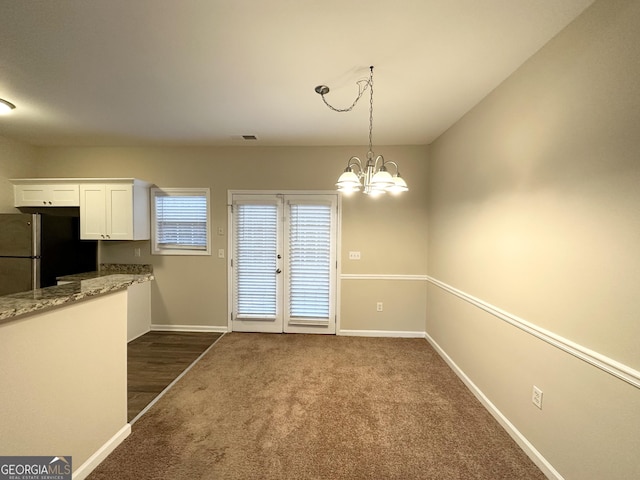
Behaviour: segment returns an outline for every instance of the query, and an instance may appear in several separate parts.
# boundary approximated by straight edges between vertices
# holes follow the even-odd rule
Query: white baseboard
[[[123,441],[131,434],[131,425],[128,423],[124,426],[78,468],[73,472],[72,476],[73,480],[83,480]]]
[[[425,333],[425,338],[456,374],[489,412],[507,432],[527,455],[550,480],[564,480],[560,474],[525,437],[502,413],[458,366],[435,341],[434,339]]]
[[[350,330],[340,329],[337,333],[337,335],[348,336],[377,337],[387,337],[410,338],[425,338],[426,333],[417,331],[397,331],[375,330]]]
[[[137,334],[132,338],[128,339],[127,342],[128,343],[144,335],[150,331],[150,329],[146,329],[148,330],[141,332]]]
[[[179,332],[207,332],[224,333],[228,332],[228,328],[225,326],[214,326],[192,325],[173,325],[151,324],[151,331]]]

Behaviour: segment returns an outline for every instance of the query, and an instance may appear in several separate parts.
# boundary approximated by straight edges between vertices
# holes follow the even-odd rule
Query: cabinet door
[[[105,186],[106,196],[106,228],[108,239],[115,240],[130,240],[134,238],[133,231],[133,188],[131,184],[108,184]]]
[[[49,195],[50,201],[52,206],[64,206],[75,207],[79,206],[79,184],[55,184],[50,186]]]
[[[39,184],[41,185],[14,185],[14,203],[16,207],[25,206],[47,206],[48,189],[46,185]]]
[[[14,185],[14,206],[19,207],[68,206],[79,206],[79,184],[24,184],[24,185]]]
[[[106,220],[105,184],[86,184],[80,186],[80,223],[81,239],[91,239],[98,240],[107,239]]]

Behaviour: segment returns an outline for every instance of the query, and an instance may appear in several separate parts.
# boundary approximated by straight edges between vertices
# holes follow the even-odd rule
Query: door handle
[[[278,274],[280,274],[281,273],[281,269],[278,268],[275,273]]]

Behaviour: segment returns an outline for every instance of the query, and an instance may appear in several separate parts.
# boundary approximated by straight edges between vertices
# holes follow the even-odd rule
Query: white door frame
[[[233,255],[233,217],[232,215],[233,195],[336,195],[336,190],[227,190],[227,288],[228,292],[227,301],[227,317],[228,321],[227,328],[228,333],[233,331],[233,270],[231,267],[231,262]],[[337,198],[336,231],[336,254],[335,305],[335,324],[336,334],[340,331],[341,277],[341,220],[342,196],[338,193]]]

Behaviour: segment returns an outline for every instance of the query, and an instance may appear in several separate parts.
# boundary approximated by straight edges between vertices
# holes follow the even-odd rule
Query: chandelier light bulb
[[[393,176],[394,185],[393,185],[387,189],[391,194],[397,195],[403,192],[408,191],[408,187],[406,183],[402,177],[401,178],[399,174],[397,174]]]
[[[394,180],[390,173],[385,170],[382,166],[375,174],[371,180],[371,184],[373,188],[381,190],[385,190],[390,187],[394,186]]]
[[[361,184],[359,179],[357,175],[353,171],[351,167],[347,167],[347,169],[342,173],[337,182],[336,185],[339,191],[356,191],[361,188]]]

